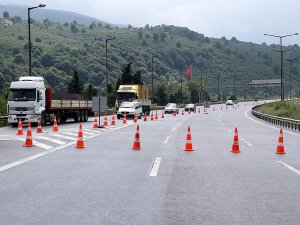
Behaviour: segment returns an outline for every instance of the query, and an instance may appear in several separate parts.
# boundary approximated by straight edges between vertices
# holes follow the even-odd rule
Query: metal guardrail
[[[259,105],[252,108],[252,114],[256,117],[265,121],[273,124],[291,129],[298,131],[300,131],[300,120],[290,119],[291,118],[286,118],[275,116],[270,115],[262,113],[256,110],[261,106]]]
[[[1,116],[0,118],[0,122],[1,124],[0,125],[4,124],[4,126],[7,126],[8,124],[8,116]]]

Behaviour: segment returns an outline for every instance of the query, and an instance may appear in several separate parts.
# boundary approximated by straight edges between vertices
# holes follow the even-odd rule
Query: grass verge
[[[265,114],[267,114],[281,117],[294,119],[299,120],[300,120],[300,104],[298,104],[293,101],[286,101],[282,102],[274,102],[266,104],[264,104],[261,108],[260,106],[260,111]]]

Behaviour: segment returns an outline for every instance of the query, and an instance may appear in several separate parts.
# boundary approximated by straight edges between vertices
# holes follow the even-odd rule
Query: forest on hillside
[[[108,81],[110,90],[114,90],[118,80],[130,62],[132,75],[140,72],[143,84],[151,84],[152,78],[152,57],[153,64],[154,96],[159,96],[163,92],[165,96],[165,101],[177,100],[177,102],[198,102],[204,100],[200,92],[212,100],[217,100],[218,88],[224,99],[234,95],[241,99],[253,98],[265,94],[265,88],[252,88],[249,84],[252,80],[265,79],[280,79],[280,54],[276,51],[280,47],[277,45],[257,44],[240,41],[233,37],[210,38],[184,27],[178,27],[170,25],[161,25],[153,27],[146,25],[142,28],[135,28],[130,25],[125,28],[114,27],[109,24],[105,24],[93,22],[89,26],[78,24],[75,20],[71,23],[53,23],[50,18],[41,22],[31,19],[32,61],[32,75],[44,77],[48,85],[52,87],[56,92],[66,92],[68,85],[75,71],[78,72],[80,80],[82,80],[85,88],[92,87],[98,90],[98,94],[103,94],[105,90],[106,66],[106,40],[116,38],[107,42],[107,60]],[[5,90],[12,80],[16,80],[21,76],[28,75],[28,25],[19,16],[4,18],[13,22],[7,26],[2,18],[0,22],[0,88]],[[294,59],[291,67],[292,87],[293,94],[298,91],[300,82],[299,73],[299,48],[296,44],[292,46],[285,46],[284,50],[293,49],[283,54],[285,59]],[[269,87],[267,96],[280,96],[280,89]],[[289,63],[284,60],[284,71],[288,83],[290,71]],[[193,71],[191,80],[187,80],[186,70],[188,65],[191,65]],[[160,102],[160,97],[156,97],[155,101]],[[181,94],[181,80],[183,89]]]

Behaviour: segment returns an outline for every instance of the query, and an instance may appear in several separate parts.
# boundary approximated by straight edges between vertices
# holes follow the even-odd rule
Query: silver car
[[[165,107],[164,111],[166,115],[167,114],[176,112],[177,114],[179,113],[179,109],[176,103],[168,103]]]

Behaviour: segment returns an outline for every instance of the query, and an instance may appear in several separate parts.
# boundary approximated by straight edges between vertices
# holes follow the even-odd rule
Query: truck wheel
[[[43,114],[41,116],[41,126],[45,126],[46,124],[46,116],[47,115]]]
[[[117,117],[118,120],[121,118],[118,114]]]
[[[61,124],[61,114],[59,111],[56,115],[57,124]]]
[[[74,116],[74,120],[75,122],[79,122],[80,120],[80,113],[81,112],[77,111]]]
[[[84,112],[82,111],[80,111],[80,122],[83,122],[84,120]]]
[[[87,122],[88,120],[88,112],[86,111],[82,112],[84,113],[84,122]]]
[[[17,127],[18,125],[18,123],[11,123],[12,128],[13,127]]]

